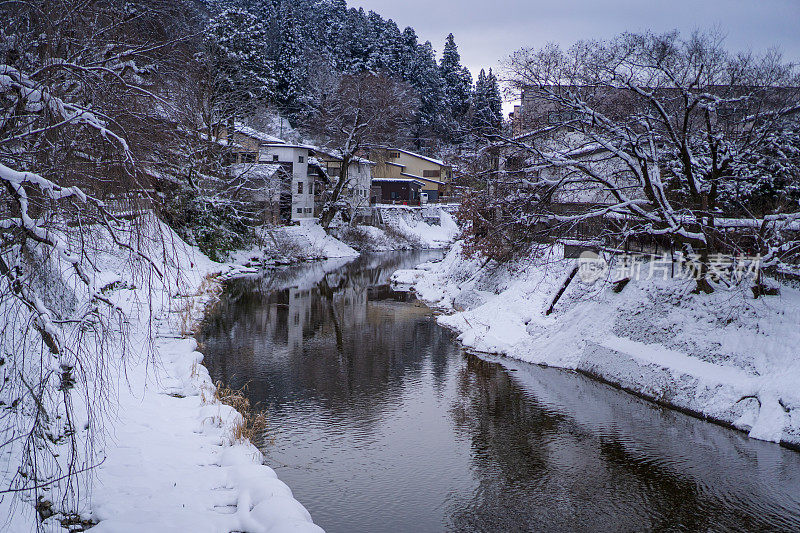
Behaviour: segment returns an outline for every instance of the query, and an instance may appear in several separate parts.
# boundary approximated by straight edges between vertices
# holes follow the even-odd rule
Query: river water
[[[405,252],[289,267],[230,282],[220,305],[208,314],[200,339],[212,378],[236,388],[246,385],[249,398],[270,413],[269,433],[258,443],[269,463],[311,513],[314,521],[329,532],[548,531],[800,531],[800,454],[647,402],[574,373],[464,352],[449,331],[438,326],[431,311],[407,293],[392,291],[387,282],[393,271],[442,256],[437,252]]]

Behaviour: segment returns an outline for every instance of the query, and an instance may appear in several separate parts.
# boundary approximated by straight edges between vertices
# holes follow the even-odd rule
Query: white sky
[[[727,34],[728,47],[733,50],[779,48],[789,60],[800,61],[800,0],[458,0],[348,0],[349,5],[375,11],[397,23],[401,30],[408,25],[414,27],[422,43],[429,39],[440,54],[447,34],[453,32],[464,63],[476,77],[481,68],[497,68],[502,60],[515,50],[527,46],[539,47],[551,41],[567,46],[582,38],[607,38],[624,31],[650,30],[660,32],[676,29],[688,33],[695,29],[718,28]],[[506,103],[506,112],[514,104]]]

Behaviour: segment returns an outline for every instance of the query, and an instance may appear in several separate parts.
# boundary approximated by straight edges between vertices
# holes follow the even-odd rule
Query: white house
[[[347,182],[343,190],[342,198],[349,203],[353,210],[364,207],[368,207],[370,203],[370,193],[375,163],[367,159],[355,156],[349,163],[347,175]],[[336,154],[316,149],[317,157],[326,168],[328,176],[334,181],[338,181],[341,176],[342,159]]]
[[[282,164],[288,169],[291,164],[291,194],[292,198],[291,207],[291,222],[314,218],[314,179],[309,173],[309,158],[312,153],[312,147],[300,145],[292,145],[284,143],[266,143],[260,145],[259,156],[259,162],[263,164]]]
[[[314,177],[309,172],[309,157],[313,155],[313,147],[302,145],[292,145],[279,138],[243,125],[237,122],[231,127],[222,127],[220,138],[223,143],[230,147],[236,163],[242,164],[279,166],[291,175],[291,216],[288,220],[295,222],[314,218],[315,197],[314,192]],[[239,174],[245,174],[243,170],[239,168]],[[279,193],[285,195],[285,190]]]

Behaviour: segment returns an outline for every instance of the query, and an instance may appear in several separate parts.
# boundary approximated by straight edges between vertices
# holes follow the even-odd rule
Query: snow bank
[[[90,490],[80,499],[79,518],[95,524],[92,531],[105,532],[222,532],[237,531],[266,532],[319,532],[305,508],[292,497],[292,492],[263,461],[262,454],[249,442],[233,441],[233,429],[241,419],[241,414],[214,399],[214,388],[195,340],[188,336],[190,327],[203,316],[206,304],[219,292],[218,277],[239,274],[243,269],[216,264],[185,243],[166,226],[156,221],[156,229],[162,236],[155,248],[169,265],[164,271],[171,280],[167,287],[150,289],[134,286],[126,256],[110,242],[93,260],[107,297],[124,310],[130,322],[130,351],[124,364],[111,364],[108,379],[112,411],[104,421],[100,442],[96,442],[87,460],[96,465]],[[6,495],[0,502],[0,515],[8,518],[1,525],[13,531],[34,531],[38,520],[32,504],[24,495],[16,500]],[[12,447],[4,447],[0,475],[4,482],[14,473],[2,471],[2,467],[15,464]],[[62,531],[58,514],[42,523],[45,531]],[[86,431],[79,431],[74,438],[85,441]],[[81,394],[73,394],[73,402],[83,402]],[[49,495],[57,508],[58,494]],[[86,405],[75,410],[84,417]],[[146,304],[152,300],[152,314]]]
[[[694,283],[686,280],[634,280],[619,294],[613,292],[607,280],[586,284],[575,278],[549,316],[544,314],[573,266],[573,260],[564,260],[555,248],[548,257],[497,267],[463,257],[461,243],[456,244],[441,263],[423,265],[418,271],[398,271],[392,280],[396,283],[412,283],[420,297],[450,313],[439,318],[440,323],[459,332],[459,339],[468,347],[484,352],[503,354],[529,362],[577,370],[663,404],[746,431],[751,437],[800,447],[800,307],[800,291],[783,285],[780,296],[754,299],[747,287],[718,291],[711,295],[691,295]]]
[[[381,218],[384,224],[390,231],[395,232],[403,236],[408,240],[419,243],[418,247],[432,249],[445,248],[451,245],[459,233],[459,229],[452,215],[446,210],[434,207],[416,208],[417,207],[381,205],[376,207],[381,211]],[[426,216],[430,219],[438,218],[440,224],[430,224],[426,222]]]
[[[328,259],[357,257],[359,253],[350,246],[330,235],[316,222],[309,221],[296,225],[261,230],[260,235],[262,245],[249,250],[244,250],[231,254],[231,262],[238,264],[252,265],[261,264],[287,264]]]

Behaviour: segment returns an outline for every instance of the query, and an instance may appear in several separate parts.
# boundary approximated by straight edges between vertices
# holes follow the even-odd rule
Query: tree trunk
[[[335,216],[339,209],[337,205],[338,200],[348,180],[349,166],[353,156],[347,155],[342,157],[342,167],[339,181],[334,188],[332,192],[331,197],[323,211],[320,217],[320,225],[327,231]]]

